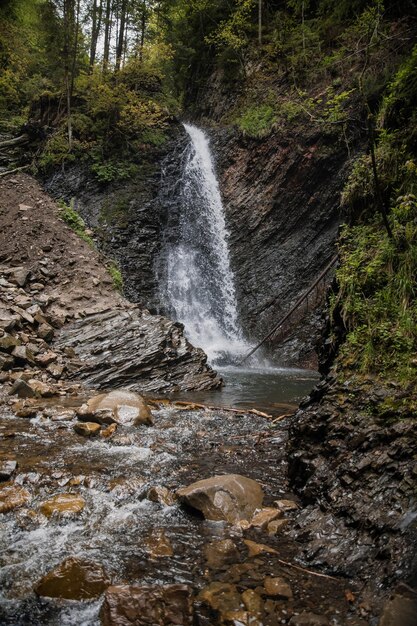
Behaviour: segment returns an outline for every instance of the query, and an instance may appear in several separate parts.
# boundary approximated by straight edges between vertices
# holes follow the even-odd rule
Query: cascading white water
[[[166,283],[164,287],[163,300],[168,301],[177,320],[184,323],[186,335],[193,344],[204,349],[211,363],[232,362],[247,351],[249,345],[244,341],[238,319],[234,278],[231,268],[228,244],[228,235],[219,185],[216,176],[208,138],[202,130],[192,125],[183,124],[191,143],[187,148],[179,191],[180,197],[179,237],[177,241],[169,244],[166,253]]]

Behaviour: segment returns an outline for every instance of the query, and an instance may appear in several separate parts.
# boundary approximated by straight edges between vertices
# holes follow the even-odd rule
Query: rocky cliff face
[[[340,222],[339,196],[348,170],[348,159],[345,147],[313,130],[304,133],[300,129],[284,136],[274,133],[262,140],[245,139],[232,132],[217,134],[215,142],[219,158],[219,166],[231,235],[230,242],[239,298],[239,305],[244,328],[252,338],[258,338],[270,331],[321,273],[335,253],[335,243]],[[309,361],[317,335],[317,304],[323,305],[322,296],[318,302],[310,302],[311,312],[307,319],[299,319],[298,328],[280,349],[273,337],[268,347],[274,349],[275,359],[294,364]]]
[[[32,177],[20,174],[2,180],[0,187],[2,202],[0,209],[0,316],[5,321],[0,327],[0,336],[5,333],[6,349],[0,348],[0,370],[7,370],[3,382],[13,381],[15,376],[36,375],[34,356],[49,350],[46,341],[51,342],[59,331],[59,344],[63,354],[71,347],[70,353],[75,360],[62,365],[56,377],[79,377],[90,385],[101,388],[127,386],[143,391],[164,392],[197,390],[215,388],[221,385],[221,380],[206,363],[207,358],[203,351],[190,345],[184,336],[182,326],[130,303],[118,293],[100,255],[70,229],[64,222],[57,206]],[[27,373],[16,373],[23,363],[28,369]],[[16,357],[10,354],[14,347],[18,348]],[[9,339],[8,332],[20,333]],[[54,369],[48,376],[54,380]]]
[[[320,565],[329,571],[338,572],[367,581],[370,590],[376,594],[400,581],[415,586],[417,578],[416,548],[417,544],[415,478],[414,460],[417,453],[414,419],[408,400],[408,393],[393,383],[382,384],[371,378],[339,382],[331,373],[314,390],[311,397],[297,413],[291,427],[289,441],[289,473],[292,486],[308,505],[298,519],[296,532],[303,540],[306,560]]]
[[[125,295],[130,301],[143,304],[153,311],[160,310],[158,279],[159,257],[163,239],[168,207],[162,200],[161,190],[165,188],[163,168],[167,168],[167,176],[178,177],[178,171],[174,172],[178,147],[181,143],[182,134],[179,126],[173,128],[171,138],[165,146],[144,159],[140,172],[135,178],[106,185],[100,184],[92,175],[88,167],[84,164],[71,165],[64,170],[58,171],[44,181],[45,189],[57,199],[63,198],[67,203],[71,201],[93,231],[95,239],[99,247],[106,255],[117,260],[123,275]]]
[[[241,320],[245,333],[255,341],[268,332],[312,283],[334,255],[335,242],[340,221],[339,198],[349,167],[346,147],[334,138],[324,135],[315,129],[296,128],[281,135],[275,132],[260,140],[245,138],[235,130],[216,127],[209,130],[226,208],[233,268],[235,273]],[[127,297],[156,311],[167,312],[167,303],[161,302],[158,282],[164,270],[164,261],[161,256],[164,238],[175,239],[175,216],[179,209],[174,188],[180,177],[181,156],[187,140],[178,127],[173,138],[142,178],[106,188],[100,187],[82,167],[74,166],[64,173],[60,172],[46,183],[47,189],[57,197],[74,198],[76,207],[94,230],[104,251],[118,260],[122,269]],[[309,303],[309,314],[299,319],[281,348],[277,336],[271,340],[268,347],[273,350],[275,358],[287,364],[314,364],[314,346],[318,336],[320,309],[323,303],[323,289],[321,297]],[[167,232],[168,214],[170,227]]]

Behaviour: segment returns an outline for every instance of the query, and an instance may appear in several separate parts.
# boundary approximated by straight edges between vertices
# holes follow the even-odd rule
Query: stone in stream
[[[41,513],[47,517],[51,517],[53,514],[60,516],[71,514],[76,514],[81,513],[85,506],[85,500],[80,495],[65,493],[57,495],[41,504],[40,509]]]
[[[106,575],[101,565],[95,563],[72,557],[70,557],[44,576],[37,584],[34,589],[35,593],[40,596],[55,598],[61,598],[71,600],[89,600],[99,597],[105,590],[110,585],[110,581]]]
[[[198,599],[220,614],[223,619],[231,613],[242,610],[242,599],[236,585],[222,582],[212,582],[198,594]]]
[[[176,501],[175,495],[171,491],[165,487],[161,486],[154,486],[149,489],[147,495],[147,499],[153,502],[158,502],[167,506],[172,506]]]
[[[17,464],[16,460],[10,459],[0,460],[0,481],[8,481],[17,468]]]
[[[292,599],[293,595],[291,588],[285,580],[281,577],[266,577],[264,581],[264,587],[265,591],[268,596],[279,596],[285,599]]]
[[[264,495],[261,487],[256,481],[237,474],[216,476],[199,481],[177,491],[178,496],[180,500],[195,509],[201,511],[206,519],[216,521],[224,520],[234,524],[243,519],[251,519],[256,509],[261,508]]]
[[[404,595],[401,593],[395,593],[388,601],[385,605],[379,622],[379,626],[417,626],[417,593],[411,589],[407,589]]]
[[[270,536],[272,536],[278,534],[288,525],[289,521],[288,519],[276,519],[267,524],[267,531]]]
[[[0,513],[6,513],[27,503],[30,499],[30,494],[27,490],[23,488],[10,483],[5,483],[0,486]]]
[[[57,390],[50,385],[39,380],[31,379],[29,382],[30,386],[35,392],[39,396],[47,398],[53,396],[57,394]]]
[[[109,587],[106,591],[103,605],[101,611],[101,622],[103,626],[192,626],[193,622],[192,613],[192,590],[186,585],[174,584],[163,586],[134,586],[122,585]]]
[[[252,614],[261,616],[263,612],[263,601],[261,597],[255,590],[251,589],[246,589],[242,594],[242,599],[244,604],[247,611]]]
[[[11,395],[16,395],[20,398],[32,398],[37,396],[36,392],[33,387],[23,380],[18,378],[14,383],[9,393]]]
[[[257,543],[251,540],[243,540],[243,543],[248,547],[248,553],[249,557],[253,557],[257,556],[262,553],[278,554],[276,550],[264,544]]]
[[[231,539],[225,539],[212,542],[204,547],[204,553],[208,566],[212,569],[221,569],[224,565],[238,561],[239,557],[239,553],[235,544]]]
[[[116,423],[120,425],[135,426],[143,424],[152,425],[152,415],[150,410],[144,400],[139,394],[126,390],[120,389],[107,393],[98,395],[88,400],[87,404],[82,406],[78,413],[78,418],[96,422],[102,424]]]
[[[151,558],[154,559],[173,556],[174,552],[171,543],[166,535],[165,531],[162,527],[158,529],[153,529],[149,537],[145,541],[145,548]]]
[[[282,517],[283,513],[281,510],[275,508],[267,507],[255,513],[251,520],[251,526],[262,529],[266,528],[268,524],[277,518]]]
[[[92,422],[77,422],[73,427],[74,431],[78,434],[85,437],[92,437],[98,435],[101,429],[100,425],[96,423]]]

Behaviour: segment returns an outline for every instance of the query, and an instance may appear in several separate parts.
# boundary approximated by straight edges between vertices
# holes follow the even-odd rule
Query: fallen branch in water
[[[147,402],[154,406],[170,404],[184,410],[214,410],[233,413],[241,415],[250,414],[270,420],[272,420],[272,424],[279,422],[285,418],[293,415],[293,413],[288,413],[281,415],[274,419],[273,420],[273,415],[260,411],[257,409],[244,408],[240,409],[223,406],[215,406],[185,401],[172,401],[165,399],[158,399],[148,398]]]
[[[199,409],[206,410],[214,410],[227,412],[231,412],[242,415],[247,414],[251,414],[268,419],[272,419],[274,417],[272,415],[262,412],[256,409],[238,409],[230,407],[216,406],[207,405],[190,402],[180,401],[176,401],[172,403],[177,406],[182,407],[187,410]]]
[[[328,575],[316,572],[310,570],[279,559],[277,559],[280,564],[284,565],[314,576],[332,580],[336,581],[340,580],[338,578]]]
[[[0,177],[6,176],[10,174],[13,174],[19,171],[21,171],[27,169],[31,167],[31,165],[27,165],[25,166],[20,167],[4,172],[0,172]]]
[[[271,423],[274,424],[279,422],[283,420],[288,417],[290,417],[294,415],[294,413],[285,413],[287,414],[283,414],[274,419],[273,419]]]

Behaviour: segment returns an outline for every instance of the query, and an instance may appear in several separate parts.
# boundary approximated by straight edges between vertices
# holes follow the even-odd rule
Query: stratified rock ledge
[[[222,380],[207,363],[207,358],[202,349],[193,347],[183,335],[183,326],[164,317],[152,315],[146,310],[132,306],[105,311],[88,316],[63,329],[57,345],[62,348],[68,347],[73,348],[79,360],[79,368],[72,372],[73,376],[96,388],[123,387],[142,392],[170,392],[214,389],[222,386]]]

